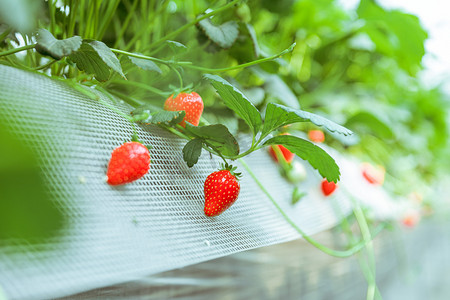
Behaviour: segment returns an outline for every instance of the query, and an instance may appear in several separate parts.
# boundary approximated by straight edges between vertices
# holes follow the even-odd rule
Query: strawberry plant
[[[256,151],[269,151],[293,190],[291,202],[297,203],[305,194],[298,184],[304,180],[306,171],[298,163],[302,159],[317,171],[318,185],[325,197],[335,192],[342,173],[327,147],[372,163],[363,166],[360,174],[371,184],[381,186],[393,195],[416,193],[424,194],[449,167],[447,102],[439,88],[428,88],[418,78],[427,34],[415,17],[396,10],[387,10],[370,0],[361,0],[355,12],[346,11],[335,1],[242,1],[131,1],[118,0],[108,1],[45,1],[45,7],[23,0],[16,3],[23,9],[4,9],[0,14],[0,63],[32,72],[42,73],[67,85],[118,114],[134,127],[144,125],[157,126],[185,140],[181,155],[188,168],[195,166],[203,154],[214,155],[223,161],[225,168],[211,171],[204,181],[204,214],[211,217],[227,218],[222,213],[236,201],[241,187],[230,164],[239,162],[285,219],[306,240],[324,252],[339,257],[351,256],[364,248],[370,258],[372,238],[378,231],[369,227],[363,210],[355,203],[353,213],[360,229],[359,240],[350,234],[348,250],[333,250],[308,237],[289,217],[245,162],[245,158]],[[150,172],[150,154],[141,143],[129,142],[114,150],[106,172],[111,185],[130,183]],[[372,265],[365,274],[369,284],[368,299],[378,294]],[[125,101],[131,107],[127,113],[116,103]],[[112,101],[100,100],[99,92]],[[416,223],[407,218],[406,224]]]

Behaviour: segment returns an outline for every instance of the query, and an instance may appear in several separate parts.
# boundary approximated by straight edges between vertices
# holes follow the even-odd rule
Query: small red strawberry
[[[150,167],[150,154],[148,148],[139,142],[127,142],[113,150],[107,171],[107,182],[111,185],[117,185],[129,183],[140,178],[146,174]]]
[[[411,212],[407,212],[403,217],[401,221],[404,226],[407,227],[412,228],[416,226],[419,223],[420,219],[420,215],[418,212],[414,211],[409,211]]]
[[[205,205],[204,210],[205,215],[209,217],[218,216],[231,206],[237,199],[240,191],[240,185],[236,177],[241,174],[232,174],[234,169],[226,168],[226,169],[211,173],[207,178],[204,184]]]
[[[202,99],[196,92],[189,93],[182,93],[178,94],[174,99],[172,94],[165,102],[164,109],[168,111],[185,111],[185,117],[180,123],[181,126],[185,127],[185,120],[195,126],[198,126],[200,119],[204,106]]]
[[[317,143],[321,143],[324,142],[325,138],[323,131],[319,130],[311,130],[308,132],[308,136],[310,140]]]
[[[295,154],[289,151],[288,149],[281,145],[273,145],[269,147],[269,152],[274,160],[277,162],[278,162],[278,158],[275,151],[274,152],[274,147],[278,147],[278,148],[281,152],[284,158],[287,163],[291,163],[293,161]]]
[[[363,177],[370,183],[374,185],[382,185],[384,181],[385,177],[385,171],[384,167],[377,165],[379,166],[373,166],[372,164],[368,163],[364,163],[361,165],[362,173]]]
[[[328,196],[332,194],[336,189],[337,188],[337,184],[333,182],[328,182],[327,179],[323,179],[322,183],[321,184],[322,191],[324,195],[324,196]]]

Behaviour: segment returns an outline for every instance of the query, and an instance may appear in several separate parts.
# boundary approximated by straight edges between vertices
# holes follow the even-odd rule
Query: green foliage
[[[227,127],[221,124],[210,125],[204,126],[194,126],[186,122],[186,130],[188,133],[196,138],[201,139],[205,143],[213,147],[213,149],[218,151],[222,154],[228,156],[235,156],[239,154],[239,145],[237,141],[233,135],[228,131]]]
[[[231,21],[224,23],[220,25],[214,25],[210,19],[204,19],[198,23],[198,26],[209,39],[222,48],[226,49],[231,47],[236,40],[239,34],[238,27],[237,23],[235,21]]]
[[[158,110],[152,112],[153,107],[149,107],[148,105],[144,105],[132,111],[133,119],[136,122],[148,125],[148,124],[161,125],[173,125],[177,124],[181,122],[185,116],[185,111],[164,111]]]
[[[78,51],[74,52],[70,55],[70,59],[75,63],[78,69],[84,71],[88,74],[94,74],[95,78],[100,81],[107,81],[110,76],[110,69],[100,56],[99,54],[90,43],[84,41]]]
[[[325,178],[330,182],[332,181],[337,182],[340,177],[340,173],[339,168],[333,158],[326,152],[321,148],[308,141],[294,136],[281,135],[270,139],[265,142],[264,145],[282,145],[295,154],[301,158],[307,161],[314,168],[318,170],[321,176]]]
[[[82,41],[81,37],[76,36],[66,39],[62,40],[58,40],[48,31],[44,29],[39,29],[37,37],[36,51],[44,55],[48,55],[55,59],[60,59],[64,57],[69,55],[80,48]]]
[[[183,158],[186,163],[187,163],[188,167],[192,167],[193,166],[197,163],[202,151],[202,144],[203,144],[202,140],[198,138],[195,138],[187,142],[182,151],[183,153]]]
[[[162,74],[162,72],[160,68],[153,62],[149,60],[142,59],[130,56],[125,56],[126,58],[124,59],[129,59],[132,63],[141,69],[149,71],[153,71],[159,74]]]
[[[279,127],[299,122],[304,122],[308,121],[318,126],[322,126],[329,131],[334,132],[345,135],[350,135],[353,133],[346,128],[339,125],[323,117],[301,110],[297,110],[278,104],[273,103],[269,103],[267,106],[263,130],[262,131],[262,135],[265,136],[274,130],[279,128]]]
[[[262,124],[261,117],[259,111],[255,107],[247,98],[245,95],[228,82],[219,76],[215,75],[205,74],[204,78],[208,79],[213,86],[217,91],[226,105],[235,112],[238,116],[242,118],[250,128],[254,135],[256,135],[260,128]]]

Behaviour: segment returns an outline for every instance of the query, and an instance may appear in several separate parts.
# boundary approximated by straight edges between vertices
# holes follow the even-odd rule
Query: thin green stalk
[[[48,0],[49,15],[50,19],[50,32],[53,34],[51,35],[55,35],[55,14],[55,0]]]
[[[138,100],[129,96],[114,90],[111,90],[108,92],[119,98],[123,100],[129,104],[134,107],[143,105],[145,103]]]
[[[226,68],[208,68],[192,65],[187,65],[184,67],[194,69],[206,72],[224,72],[237,69],[244,68],[254,65],[273,60],[282,56],[287,53],[292,51],[296,44],[294,43],[287,49],[286,49],[280,53],[266,58],[260,59],[246,63]]]
[[[107,10],[105,14],[102,18],[103,22],[102,22],[99,30],[97,35],[97,39],[100,40],[102,39],[112,19],[113,18],[119,4],[120,4],[121,0],[114,0],[116,1],[112,3],[112,1],[108,1],[108,6]]]
[[[197,18],[194,20],[188,23],[176,30],[166,35],[155,42],[150,46],[153,48],[163,43],[167,40],[171,40],[182,32],[186,30],[200,21],[214,15],[219,13],[232,7],[237,3],[241,1],[242,0],[233,0],[227,4],[209,13]]]
[[[71,17],[69,25],[68,34],[69,37],[71,37],[74,35],[75,31],[76,17],[77,19],[79,6],[79,0],[71,0],[71,4],[70,9],[71,9],[70,13]],[[72,1],[74,1],[74,4],[72,4]]]
[[[114,45],[116,48],[120,40],[122,40],[122,38],[124,34],[127,29],[132,17],[134,17],[134,13],[136,8],[139,1],[138,0],[134,0],[134,1],[123,24],[121,24],[121,29],[117,37],[116,36],[116,41]]]
[[[292,51],[295,46],[294,42],[288,49],[286,49],[280,53],[266,58],[260,59],[246,63],[237,65],[232,67],[224,68],[216,68],[218,69],[211,68],[207,68],[193,65],[192,62],[182,61],[183,62],[172,61],[168,61],[148,56],[112,48],[111,51],[116,53],[138,58],[152,61],[164,64],[169,66],[174,65],[182,66],[182,67],[194,69],[212,73],[217,72],[223,72],[247,67],[265,62],[270,61]],[[260,140],[263,138],[261,136]]]
[[[170,65],[170,68],[175,72],[177,76],[179,81],[180,89],[183,89],[183,80],[181,75],[179,71],[172,65]]]
[[[240,162],[265,194],[283,217],[304,239],[317,248],[323,252],[332,256],[339,257],[343,258],[351,256],[363,249],[368,242],[369,241],[363,240],[356,244],[352,247],[346,250],[335,250],[327,247],[321,244],[310,237],[294,223],[279,205],[262,184],[243,159],[239,159]]]
[[[35,48],[35,44],[30,44],[32,45],[27,45],[22,47],[16,48],[11,49],[0,53],[0,57],[5,56],[19,52]]]
[[[99,20],[101,4],[101,0],[94,0],[95,9],[94,20],[94,24],[91,35],[93,39],[97,39],[97,36],[99,24]],[[103,15],[102,16],[103,18]]]
[[[374,254],[373,243],[370,231],[366,220],[363,212],[358,202],[354,200],[353,202],[354,208],[353,210],[357,221],[361,230],[361,233],[363,237],[364,241],[366,241],[366,248],[368,259],[369,266],[369,270],[367,278],[368,282],[367,300],[373,300],[377,289],[376,282],[376,270]]]
[[[57,60],[53,60],[43,65],[33,68],[33,70],[40,70],[45,69],[49,67],[55,63],[57,62]]]
[[[115,53],[121,54],[137,58],[148,60],[160,63],[167,65],[176,64],[181,64],[184,66],[187,64],[191,64],[191,62],[180,62],[168,61],[152,57],[134,53],[117,49],[111,48],[111,51]]]
[[[156,88],[149,86],[149,85],[138,82],[132,81],[126,81],[114,80],[109,82],[108,81],[108,85],[112,84],[116,84],[126,86],[131,86],[140,88],[151,92],[166,98],[172,94],[172,92],[165,92]]]

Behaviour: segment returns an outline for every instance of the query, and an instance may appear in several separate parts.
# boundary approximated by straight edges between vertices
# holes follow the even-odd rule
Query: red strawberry
[[[127,142],[113,150],[107,171],[107,182],[111,185],[117,185],[129,183],[140,178],[146,174],[150,167],[150,154],[148,148],[139,142]]]
[[[324,196],[328,196],[332,194],[336,189],[337,188],[337,184],[333,182],[329,182],[325,179],[324,178],[321,184],[322,191],[324,195]]]
[[[178,94],[174,99],[172,94],[165,102],[164,109],[168,111],[179,111],[183,110],[186,114],[184,118],[180,123],[181,126],[185,127],[185,120],[193,125],[198,126],[203,109],[204,105],[201,97],[197,93],[193,92],[189,94],[187,93],[182,93]]]
[[[240,191],[240,185],[235,175],[231,173],[229,169],[226,169],[211,173],[207,178],[204,184],[205,205],[204,210],[205,215],[211,217],[218,216],[231,206],[237,199]]]
[[[412,211],[413,212],[409,212],[405,215],[403,217],[401,221],[403,225],[407,227],[412,228],[416,226],[420,220],[420,215],[418,212]]]
[[[374,166],[369,163],[364,163],[361,165],[362,173],[363,177],[370,183],[376,185],[382,185],[384,181],[385,177],[385,171],[384,167],[380,166]]]
[[[282,145],[274,145],[269,147],[269,152],[273,158],[274,160],[278,162],[278,158],[274,150],[274,147],[278,147],[281,152],[282,153],[284,158],[287,163],[291,163],[293,160],[295,155]]]
[[[319,130],[311,130],[308,132],[308,136],[310,140],[317,143],[321,143],[324,142],[325,138],[323,131]]]

